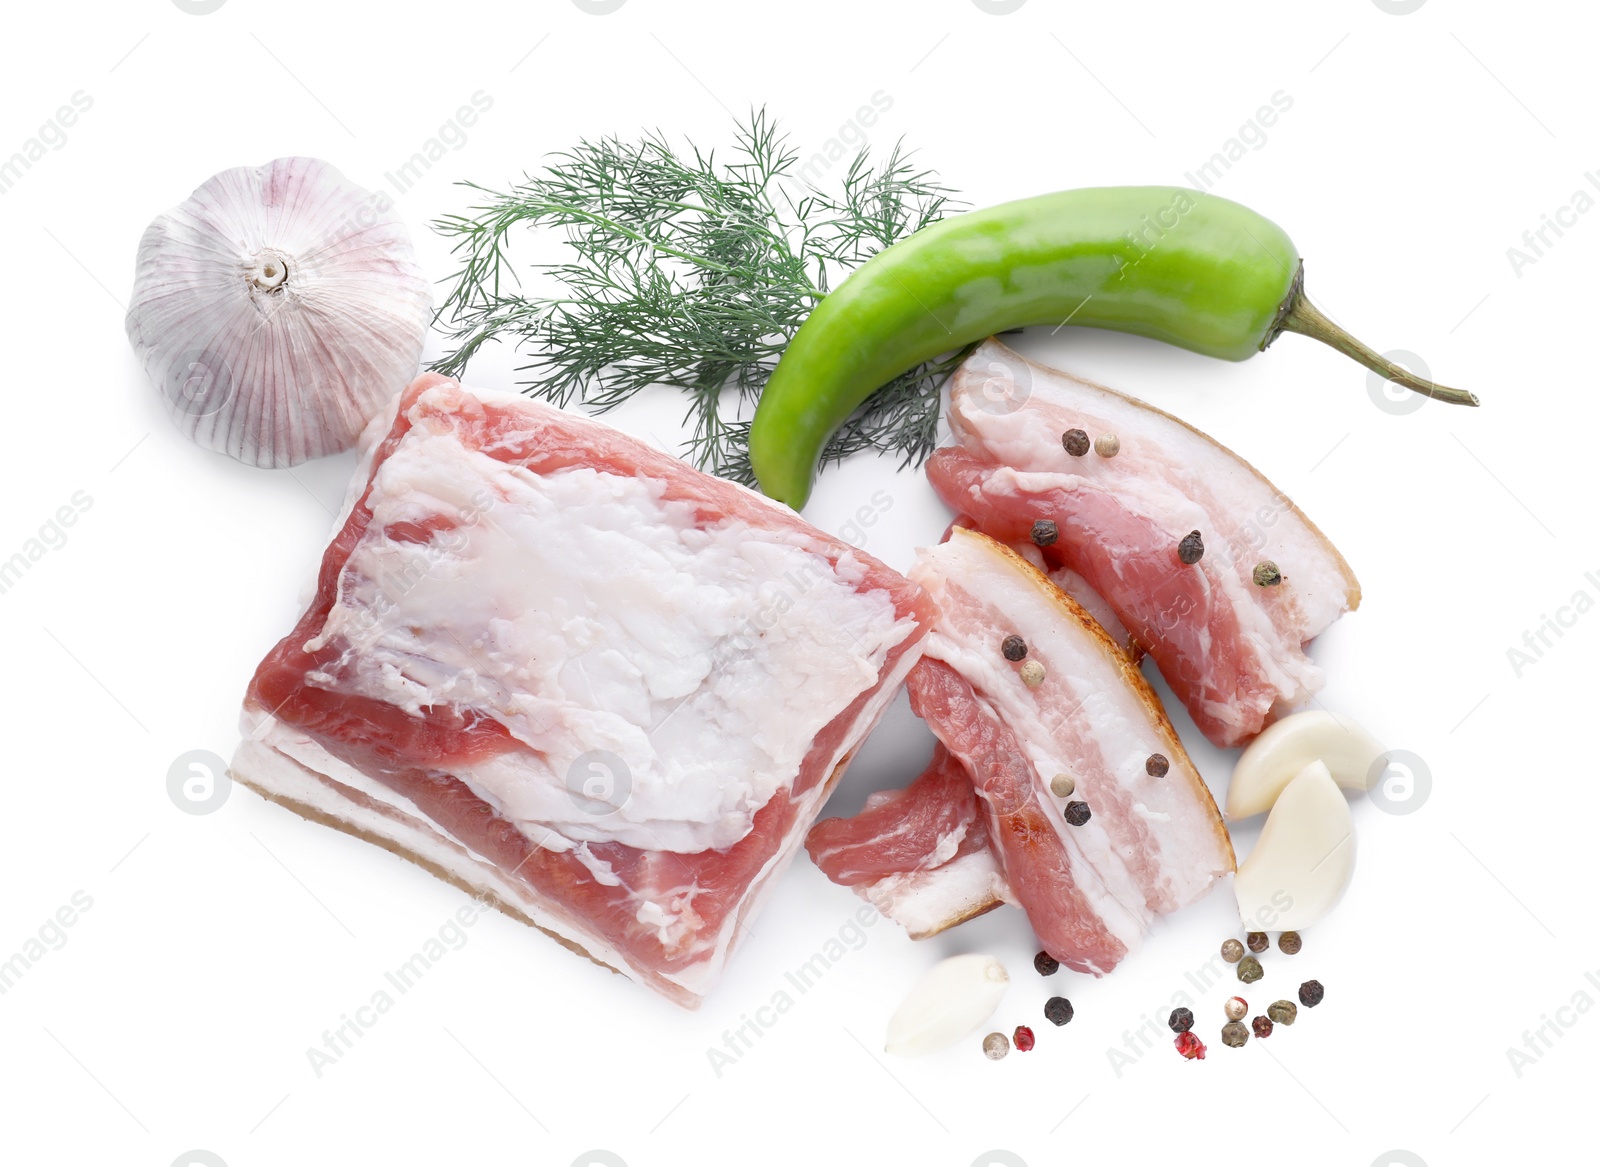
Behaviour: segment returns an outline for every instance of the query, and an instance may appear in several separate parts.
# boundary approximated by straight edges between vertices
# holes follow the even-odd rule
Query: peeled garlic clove
[[[351,448],[367,421],[414,377],[431,315],[430,285],[415,260],[410,238],[387,197],[349,183],[333,166],[315,159],[289,156],[256,168],[237,168],[214,175],[180,206],[156,218],[141,240],[126,330],[134,349],[181,431],[200,445],[260,467],[281,467]]]
[[[914,988],[890,1019],[885,1046],[886,1052],[903,1056],[921,1056],[949,1047],[973,1033],[994,1013],[1010,981],[1003,965],[993,956],[969,954],[948,958],[935,965]]]
[[[1250,929],[1303,930],[1327,914],[1344,894],[1354,871],[1355,845],[1352,816],[1346,797],[1325,763],[1316,760],[1303,768],[1286,786],[1273,805],[1254,849],[1239,866],[1233,881],[1241,918]]]
[[[1386,749],[1354,721],[1318,709],[1291,715],[1271,725],[1244,750],[1235,767],[1227,793],[1226,814],[1229,819],[1243,819],[1268,810],[1291,779],[1312,761],[1323,761],[1335,781],[1346,790],[1367,791],[1373,767]]]

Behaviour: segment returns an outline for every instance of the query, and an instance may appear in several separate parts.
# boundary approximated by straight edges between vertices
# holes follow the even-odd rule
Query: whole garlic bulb
[[[234,168],[211,177],[182,205],[156,218],[141,240],[126,327],[130,342],[181,431],[202,446],[260,467],[285,467],[352,447],[367,421],[414,377],[431,314],[431,292],[404,226],[393,214],[389,199],[348,182],[332,165],[313,158],[286,157],[257,168]]]

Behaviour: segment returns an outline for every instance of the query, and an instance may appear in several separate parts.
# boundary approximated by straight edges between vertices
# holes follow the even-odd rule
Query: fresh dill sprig
[[[657,131],[629,143],[614,137],[580,143],[505,192],[465,183],[485,200],[434,225],[451,239],[461,265],[438,315],[457,347],[433,367],[456,376],[490,339],[511,341],[526,353],[524,388],[561,406],[575,401],[602,413],[652,385],[678,386],[688,394],[689,456],[703,469],[753,485],[748,458],[748,411],[801,322],[836,281],[880,249],[944,216],[954,194],[927,171],[915,168],[899,144],[876,166],[864,149],[848,163],[833,195],[809,186],[795,172],[799,157],[763,109],[737,125],[732,156],[724,160],[692,146],[682,153]],[[867,449],[895,453],[903,464],[920,463],[934,448],[940,388],[957,361],[952,357],[913,369],[882,388],[857,411],[823,451],[824,462]],[[534,267],[556,294],[526,295],[510,254],[514,237],[527,229],[557,229],[570,254],[563,261]]]

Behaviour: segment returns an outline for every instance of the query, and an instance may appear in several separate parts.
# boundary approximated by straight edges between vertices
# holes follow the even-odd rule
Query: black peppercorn
[[[1251,952],[1260,954],[1269,948],[1269,940],[1267,934],[1263,932],[1248,932],[1246,940],[1247,946]]]
[[[1030,535],[1033,543],[1042,547],[1052,545],[1057,542],[1059,534],[1057,525],[1053,520],[1042,519],[1035,521],[1032,525]]]
[[[1318,981],[1314,979],[1304,982],[1299,988],[1298,995],[1301,1005],[1308,1007],[1314,1007],[1322,1002],[1325,993],[1324,986]]]
[[[1170,764],[1167,758],[1159,753],[1153,753],[1147,759],[1145,766],[1147,775],[1158,778],[1163,777],[1169,772]]]
[[[1181,1007],[1173,1009],[1169,1017],[1169,1026],[1174,1032],[1179,1033],[1187,1032],[1192,1028],[1194,1021],[1193,1013],[1188,1008]]]
[[[1041,951],[1036,954],[1033,963],[1036,970],[1041,976],[1048,976],[1057,972],[1060,966],[1058,961],[1046,951]]]
[[[1294,955],[1300,953],[1302,946],[1302,939],[1296,931],[1286,931],[1279,936],[1278,948],[1287,955]]]
[[[1049,998],[1044,1007],[1044,1014],[1047,1020],[1058,1026],[1063,1026],[1072,1020],[1074,1015],[1073,1007],[1067,998],[1056,996]]]
[[[1088,822],[1092,816],[1089,805],[1082,801],[1073,801],[1066,804],[1064,812],[1065,821],[1072,826],[1081,826]]]
[[[1204,545],[1200,531],[1194,530],[1182,538],[1178,547],[1178,557],[1181,563],[1188,565],[1196,564],[1204,555]]]
[[[1092,445],[1085,430],[1073,428],[1064,432],[1062,436],[1062,443],[1065,450],[1074,457],[1081,457],[1087,454]]]
[[[1027,656],[1028,650],[1026,643],[1021,636],[1013,634],[1004,638],[1001,648],[1002,653],[1006,660],[1013,662],[1021,661]]]

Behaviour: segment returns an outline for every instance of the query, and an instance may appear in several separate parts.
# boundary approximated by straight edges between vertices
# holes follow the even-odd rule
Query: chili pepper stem
[[[1278,331],[1290,331],[1305,335],[1326,344],[1397,384],[1426,396],[1452,404],[1478,407],[1479,399],[1471,392],[1442,386],[1414,375],[1386,358],[1358,340],[1325,316],[1296,288],[1288,309],[1278,321]]]

